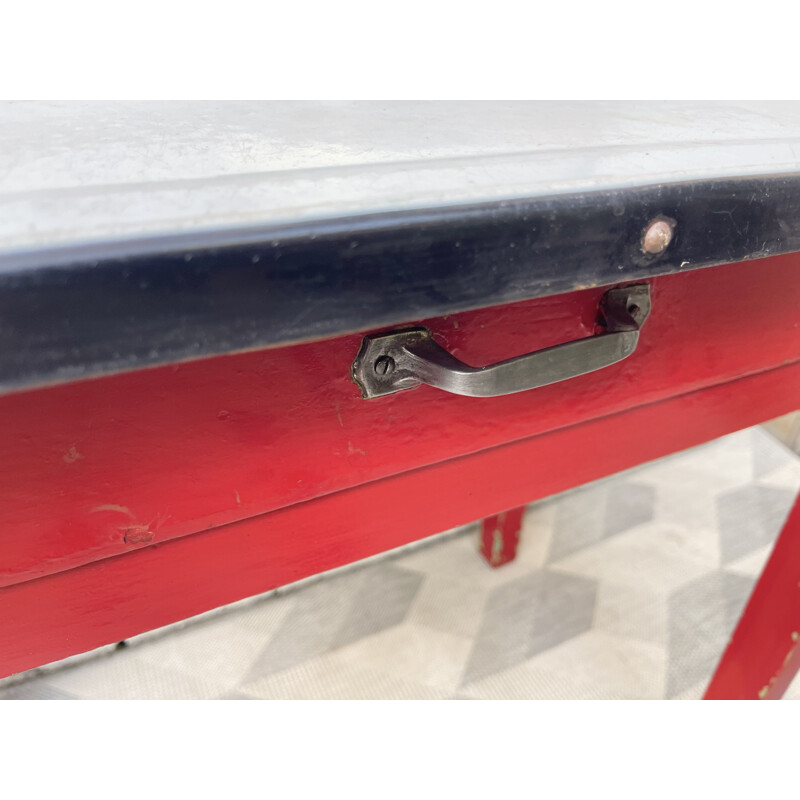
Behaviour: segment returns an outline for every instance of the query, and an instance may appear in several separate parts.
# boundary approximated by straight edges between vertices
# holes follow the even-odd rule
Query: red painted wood
[[[480,553],[491,567],[497,568],[513,560],[516,556],[525,507],[521,506],[486,518],[482,522],[480,545]]]
[[[405,473],[192,536],[184,537],[0,590],[0,675],[6,675],[140,633],[471,521],[482,518],[785,413],[800,405],[800,364],[793,364],[728,383]]]
[[[497,399],[460,398],[426,387],[371,401],[362,400],[348,373],[361,336],[195,362],[2,397],[0,401],[1,502],[5,514],[0,535],[0,587],[242,519],[345,488],[707,386],[799,359],[800,255],[796,254],[653,279],[653,308],[636,353],[621,364],[563,383]],[[602,288],[456,315],[427,323],[456,355],[475,364],[491,362],[591,333]]]
[[[780,699],[800,667],[800,498],[799,496],[775,544],[771,555],[757,583],[705,695],[705,699]]]

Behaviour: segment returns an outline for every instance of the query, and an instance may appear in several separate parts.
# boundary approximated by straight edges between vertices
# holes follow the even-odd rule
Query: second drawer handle
[[[352,367],[352,375],[364,398],[375,398],[426,384],[454,394],[476,397],[494,397],[528,390],[565,380],[603,368],[626,358],[636,349],[640,330],[650,311],[650,288],[646,284],[613,289],[604,294],[600,307],[604,333],[551,347],[482,367],[472,367],[460,361],[436,343],[430,331],[422,327],[365,337]]]

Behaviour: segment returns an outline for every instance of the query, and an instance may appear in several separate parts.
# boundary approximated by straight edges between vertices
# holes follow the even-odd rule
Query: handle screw
[[[375,360],[374,369],[376,374],[382,376],[391,374],[395,367],[395,362],[390,356],[382,356]]]

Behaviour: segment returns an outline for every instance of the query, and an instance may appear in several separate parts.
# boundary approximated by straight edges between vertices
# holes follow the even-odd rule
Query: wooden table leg
[[[526,507],[522,506],[484,519],[482,523],[480,550],[481,554],[490,566],[496,568],[513,560],[516,556],[523,514]]]
[[[755,587],[736,629],[705,694],[705,699],[780,699],[800,667],[800,495],[794,506],[776,542],[772,553]]]

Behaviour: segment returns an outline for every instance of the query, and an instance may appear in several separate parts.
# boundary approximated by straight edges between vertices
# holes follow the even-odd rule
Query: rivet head
[[[664,252],[671,242],[673,234],[673,229],[669,222],[662,219],[658,219],[651,222],[648,226],[644,234],[642,242],[642,251],[648,254],[655,255]]]

